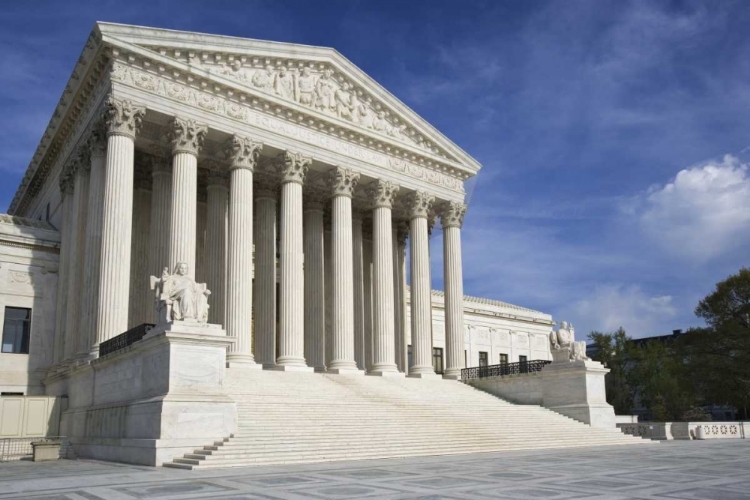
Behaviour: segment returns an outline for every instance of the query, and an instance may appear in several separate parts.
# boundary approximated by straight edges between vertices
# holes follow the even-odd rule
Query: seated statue
[[[585,341],[575,342],[573,326],[563,321],[557,331],[552,331],[549,336],[553,361],[569,361],[590,360],[586,355],[586,345]]]
[[[208,307],[207,299],[211,292],[206,288],[206,284],[198,284],[188,274],[188,264],[181,262],[176,264],[173,275],[169,275],[168,268],[164,268],[161,278],[151,277],[151,289],[155,291],[156,306],[159,324],[168,323],[175,321],[187,321],[205,324],[208,320]]]

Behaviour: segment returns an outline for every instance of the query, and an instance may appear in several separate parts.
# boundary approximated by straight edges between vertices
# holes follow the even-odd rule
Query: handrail
[[[133,328],[106,341],[101,343],[99,347],[99,357],[101,357],[126,347],[142,339],[154,326],[154,324],[144,323]]]
[[[461,372],[461,379],[465,381],[472,379],[479,379],[493,377],[498,377],[540,372],[546,365],[551,363],[551,361],[545,360],[533,360],[514,363],[505,363],[494,365],[465,368]]]

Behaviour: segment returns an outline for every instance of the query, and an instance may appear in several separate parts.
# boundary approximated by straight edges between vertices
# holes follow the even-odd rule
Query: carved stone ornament
[[[421,191],[415,191],[408,196],[407,203],[410,218],[428,218],[430,214],[435,197]]]
[[[224,151],[229,163],[230,170],[240,168],[248,169],[252,171],[254,170],[261,151],[263,147],[262,143],[253,141],[243,136],[233,135],[226,143],[224,147]]]
[[[207,288],[205,283],[199,284],[188,275],[188,264],[181,262],[176,264],[173,274],[169,274],[168,268],[164,268],[161,278],[150,276],[150,289],[155,291],[155,299],[159,325],[176,321],[182,321],[206,324],[208,320],[208,312],[209,306],[207,300],[211,292]]]
[[[443,228],[452,227],[456,227],[461,228],[462,226],[467,207],[465,204],[452,201],[444,204],[440,215]]]
[[[172,154],[183,153],[187,153],[197,156],[202,148],[208,129],[206,125],[198,123],[191,119],[185,119],[175,116],[170,120],[169,127],[169,139],[172,149]]]
[[[89,152],[91,158],[101,158],[106,157],[107,148],[106,131],[102,123],[94,125],[86,142]]]
[[[304,184],[305,179],[309,166],[312,162],[312,158],[302,155],[302,154],[289,151],[286,151],[277,157],[276,166],[281,178],[281,183],[294,182]]]
[[[328,183],[331,190],[331,197],[344,196],[351,198],[360,178],[360,174],[354,171],[350,168],[342,167],[337,167],[330,171],[328,179]]]
[[[141,127],[146,108],[135,104],[128,100],[118,100],[111,96],[105,101],[105,114],[104,119],[108,135],[124,135],[134,140]]]
[[[65,196],[72,194],[74,190],[74,177],[72,174],[72,170],[68,166],[64,167],[59,179],[60,190],[62,195]]]
[[[551,354],[553,358],[553,362],[562,362],[583,361],[590,360],[586,354],[586,345],[585,341],[576,342],[573,326],[564,321],[560,325],[557,331],[553,331],[549,333]]]
[[[375,208],[392,208],[394,199],[400,188],[401,187],[396,184],[386,180],[377,180],[369,184],[367,192],[371,205]]]
[[[79,144],[77,148],[74,153],[75,157],[75,164],[76,174],[84,175],[88,175],[90,173],[91,165],[90,154],[88,146],[85,141],[84,143]]]

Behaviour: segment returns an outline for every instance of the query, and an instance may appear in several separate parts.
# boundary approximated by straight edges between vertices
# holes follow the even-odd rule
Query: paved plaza
[[[422,500],[496,498],[519,499],[575,499],[579,498],[729,500],[750,499],[750,440],[698,442],[665,442],[650,446],[533,451],[368,461],[345,462],[300,466],[282,466],[193,471],[123,465],[87,460],[66,460],[52,463],[14,462],[0,464],[0,499],[20,498],[65,500],[198,499],[248,500],[255,499],[418,499]]]

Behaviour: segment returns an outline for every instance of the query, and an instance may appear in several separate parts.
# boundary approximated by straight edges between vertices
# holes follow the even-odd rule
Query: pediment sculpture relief
[[[205,283],[198,284],[188,274],[188,264],[181,262],[175,265],[174,273],[169,275],[169,270],[165,267],[161,277],[150,276],[151,289],[155,291],[155,299],[159,325],[176,321],[194,322],[204,324],[208,323],[208,312],[209,306],[207,300],[210,293]]]
[[[549,336],[552,356],[554,362],[584,361],[589,359],[586,354],[586,345],[585,341],[575,341],[574,330],[573,326],[564,320],[560,325],[557,331],[552,331]]]

